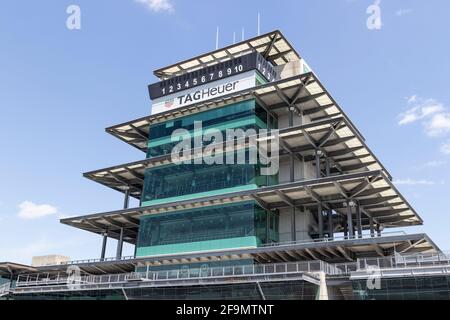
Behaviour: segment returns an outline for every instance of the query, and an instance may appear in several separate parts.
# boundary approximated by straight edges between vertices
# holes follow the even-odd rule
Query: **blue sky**
[[[450,240],[447,229],[450,224],[447,202],[450,197],[450,93],[449,87],[450,64],[450,2],[446,0],[420,1],[383,0],[379,4],[382,25],[380,30],[368,30],[366,10],[375,0],[241,1],[121,0],[21,1],[3,0],[0,5],[0,177],[0,261],[9,260],[30,263],[32,255],[65,254],[74,259],[99,257],[101,237],[60,224],[59,217],[87,214],[119,209],[123,200],[121,194],[83,178],[82,172],[145,158],[144,154],[105,133],[105,127],[147,115],[151,107],[146,86],[155,80],[152,70],[214,49],[216,26],[221,27],[220,46],[231,44],[234,31],[239,39],[243,27],[246,38],[256,36],[256,14],[261,12],[261,32],[280,29],[306,60],[366,138],[368,144],[394,177],[399,188],[424,220],[425,226],[408,228],[407,232],[427,232],[442,249],[450,249]],[[67,6],[77,4],[81,10],[81,30],[69,30],[66,26]],[[107,255],[114,256],[115,242],[110,240]],[[127,245],[124,254],[131,254],[133,249]]]

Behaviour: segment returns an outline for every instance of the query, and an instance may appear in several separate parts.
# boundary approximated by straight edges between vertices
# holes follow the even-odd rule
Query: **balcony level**
[[[382,229],[423,224],[422,220],[414,210],[398,191],[387,176],[380,170],[371,171],[312,179],[273,186],[264,187],[253,190],[247,190],[186,200],[169,202],[152,205],[63,219],[62,223],[81,229],[135,244],[141,217],[149,215],[166,213],[218,205],[231,204],[246,201],[255,201],[264,209],[269,211],[287,209],[293,212],[301,212],[313,216],[311,236],[318,239],[327,238],[332,239],[339,233],[350,239],[363,237],[363,230],[368,230],[372,236],[381,235]],[[292,235],[291,239],[295,240],[296,229],[292,227]]]
[[[390,175],[373,153],[349,121],[344,116],[311,122],[307,124],[295,126],[279,130],[281,170],[289,172],[289,180],[295,181],[307,178],[305,173],[299,176],[295,171],[292,177],[292,170],[299,172],[299,167],[302,163],[315,168],[314,177],[320,177],[333,176],[373,170],[382,170],[390,180]],[[113,189],[125,193],[128,189],[131,196],[140,199],[142,194],[145,174],[147,170],[172,164],[171,154],[143,160],[84,173],[85,177]],[[239,148],[245,148],[250,145],[248,144],[238,145]],[[225,142],[222,150],[227,151]]]
[[[279,120],[279,129],[330,118],[339,117],[344,117],[354,130],[361,140],[365,140],[336,102],[321,83],[313,72],[306,73],[237,92],[214,99],[157,114],[144,117],[106,128],[106,131],[114,136],[146,153],[148,148],[148,143],[152,138],[149,134],[150,126],[192,115],[254,98],[261,107],[265,108],[270,118]]]

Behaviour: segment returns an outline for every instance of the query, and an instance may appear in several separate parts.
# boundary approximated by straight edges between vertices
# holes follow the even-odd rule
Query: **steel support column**
[[[348,237],[348,228],[347,221],[343,221],[343,227],[344,239],[347,239]]]
[[[104,234],[103,232],[102,250],[101,251],[101,260],[103,261],[105,259],[106,249],[107,242],[108,236],[106,230]]]
[[[123,208],[126,209],[129,207],[130,190],[130,189],[131,188],[127,188],[125,192],[124,203],[124,204]]]
[[[290,155],[290,182],[295,182],[295,168],[294,155],[292,152]]]
[[[294,114],[294,109],[293,107],[289,107],[289,127],[293,127],[294,126],[294,122],[293,118]]]
[[[123,241],[124,227],[120,228],[120,233],[117,245],[116,256],[117,259],[120,259],[122,256],[123,245]],[[125,192],[123,209],[127,209],[129,207],[130,189],[131,188],[127,188]]]
[[[369,219],[370,231],[370,235],[371,237],[375,237],[374,222],[374,220],[372,216],[370,216]]]
[[[320,154],[318,149],[316,149],[315,152],[315,157],[316,173],[316,177],[319,178],[321,177],[320,162]]]
[[[324,238],[324,232],[323,219],[323,215],[322,204],[320,203],[319,202],[317,206],[318,214],[318,222],[319,238],[322,239]]]
[[[294,207],[292,207],[292,212],[291,225],[291,229],[292,237],[291,235],[292,241],[296,241],[296,208]]]
[[[116,255],[116,259],[120,260],[122,256],[123,242],[123,238],[124,228],[120,228],[120,235],[118,241]]]
[[[351,209],[350,201],[347,201],[347,224],[349,236],[350,239],[353,239],[354,237],[354,231],[352,217],[352,207]]]
[[[329,177],[330,175],[330,162],[328,157],[327,155],[325,164],[326,166],[326,176]]]
[[[333,220],[332,209],[329,209],[327,213],[328,217],[328,236],[331,241],[334,237],[334,231]]]
[[[359,205],[356,206],[356,210],[357,228],[358,238],[362,238],[362,224],[361,209]]]

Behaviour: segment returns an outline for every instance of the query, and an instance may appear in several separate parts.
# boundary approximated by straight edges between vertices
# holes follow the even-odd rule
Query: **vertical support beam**
[[[118,241],[116,255],[116,259],[119,260],[120,260],[122,256],[123,242],[123,233],[124,229],[122,228],[120,228],[120,235]]]
[[[318,213],[318,224],[319,234],[319,238],[322,239],[324,238],[324,231],[323,220],[323,216],[322,203],[318,203],[317,207]]]
[[[103,234],[102,248],[101,253],[101,258],[99,258],[103,261],[105,259],[106,249],[107,242],[108,236],[106,229],[105,232]]]
[[[292,236],[291,237],[292,241],[296,241],[296,208],[294,207],[292,207],[291,228],[291,232]]]
[[[304,121],[303,108],[301,107],[298,108],[299,112],[298,115],[297,113],[299,120],[299,125],[303,125],[304,123]]]
[[[289,107],[289,127],[293,127],[294,125],[293,117],[294,113],[293,111],[294,111],[293,107]]]
[[[374,222],[374,220],[372,216],[370,216],[369,219],[370,231],[370,235],[371,237],[375,237]]]
[[[331,240],[333,240],[334,236],[334,231],[333,220],[332,209],[329,209],[327,213],[328,217],[328,238]]]
[[[295,168],[294,155],[292,152],[290,155],[290,182],[294,182],[295,180]]]
[[[350,205],[350,201],[347,201],[347,227],[348,225],[349,238],[352,239],[354,238],[354,231],[352,217],[352,209]]]
[[[362,224],[361,209],[359,205],[359,203],[356,208],[357,229],[358,237],[358,238],[362,238]]]
[[[328,156],[326,156],[326,163],[325,161],[326,169],[325,167],[326,171],[326,176],[329,177],[330,175],[330,162]]]
[[[127,188],[126,192],[125,190],[124,205],[124,209],[127,209],[129,206],[130,190],[130,188]]]
[[[348,224],[346,220],[343,221],[343,226],[344,232],[343,230],[344,235],[344,239],[347,239],[348,237]]]
[[[123,239],[124,227],[120,228],[120,234],[117,245],[116,255],[116,259],[120,260],[122,256],[123,244]],[[131,188],[127,188],[126,192],[125,190],[124,205],[124,209],[126,209],[129,207],[130,189]]]
[[[316,177],[319,178],[321,177],[320,160],[320,156],[319,151],[318,149],[315,149],[315,157],[316,173]]]

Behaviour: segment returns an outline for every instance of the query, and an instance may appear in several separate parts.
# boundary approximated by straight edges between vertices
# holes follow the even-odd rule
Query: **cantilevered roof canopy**
[[[252,200],[257,201],[260,206],[268,210],[273,210],[289,207],[306,208],[314,210],[320,202],[324,208],[332,208],[344,218],[348,212],[344,204],[347,200],[351,200],[359,204],[363,214],[362,223],[362,229],[369,229],[369,217],[385,228],[418,225],[422,224],[422,220],[414,210],[398,191],[387,176],[380,170],[371,171],[307,180],[250,190],[188,200],[121,210],[63,219],[60,222],[66,224],[95,233],[102,234],[107,232],[110,237],[118,238],[120,228],[125,228],[125,241],[135,244],[140,216],[190,209],[208,206]],[[352,213],[356,218],[356,212],[352,209]]]
[[[301,58],[280,31],[276,30],[260,36],[259,36],[198,56],[154,71],[154,75],[161,79],[166,79],[212,65],[240,56],[255,50],[262,54],[264,58],[274,65],[280,65],[292,61],[301,59]]]
[[[321,120],[334,117],[345,117],[348,123],[352,123],[346,116],[338,105],[313,73],[309,72],[304,74],[248,89],[237,92],[214,99],[161,113],[144,117],[124,123],[106,128],[107,132],[127,143],[145,152],[147,151],[147,146],[149,138],[149,126],[155,124],[188,115],[224,106],[228,104],[250,99],[257,99],[258,103],[273,114],[280,115],[286,113],[290,108],[297,113],[310,116],[312,121]],[[356,133],[363,139],[364,139],[355,126],[352,125]]]
[[[35,272],[37,268],[30,266],[16,263],[6,262],[0,262],[0,276],[7,277],[7,278],[23,273]]]
[[[127,257],[121,260],[113,259],[91,259],[71,262],[58,265],[38,267],[34,272],[53,274],[51,273],[66,272],[68,265],[76,265],[84,272],[95,275],[121,273],[135,271],[136,267],[171,265],[175,268],[180,264],[214,261],[223,261],[241,259],[254,259],[261,263],[268,263],[313,260],[325,260],[329,262],[354,262],[358,258],[373,257],[374,253],[379,256],[389,256],[395,253],[400,254],[432,253],[440,250],[426,234],[397,234],[374,238],[353,239],[329,241],[277,244],[255,248],[226,250],[197,253],[189,253],[153,256],[149,257]]]
[[[376,170],[382,170],[390,178],[389,174],[367,146],[358,133],[345,117],[340,116],[333,118],[312,122],[307,124],[288,128],[280,130],[279,134],[281,148],[280,155],[293,154],[307,161],[312,161],[315,166],[315,149],[319,150],[328,157],[331,163],[331,175],[337,174]],[[157,157],[85,173],[85,177],[121,192],[125,192],[129,187],[132,197],[139,198],[142,192],[145,169],[172,163],[171,154]]]

